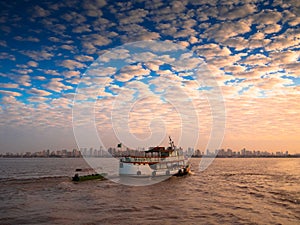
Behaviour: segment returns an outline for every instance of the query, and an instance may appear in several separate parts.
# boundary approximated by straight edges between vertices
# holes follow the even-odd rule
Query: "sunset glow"
[[[121,141],[116,137],[117,125],[113,123],[121,118],[122,114],[114,114],[117,100],[124,102],[123,98],[133,103],[130,113],[127,113],[129,131],[141,139],[148,137],[154,131],[171,135],[179,142],[183,122],[188,117],[191,124],[184,124],[184,128],[190,131],[189,138],[193,139],[195,134],[199,139],[193,147],[205,151],[211,133],[213,121],[219,119],[212,115],[212,106],[208,98],[212,88],[199,84],[190,71],[199,69],[199,65],[203,62],[208,73],[202,73],[202,80],[214,80],[224,102],[225,127],[224,138],[221,147],[238,151],[243,148],[264,151],[289,151],[289,153],[300,153],[300,32],[299,1],[294,0],[282,1],[165,1],[161,0],[124,2],[100,0],[98,1],[64,1],[60,2],[44,1],[1,1],[0,6],[0,50],[0,113],[0,132],[1,152],[17,152],[36,151],[47,149],[77,148],[73,132],[72,113],[74,96],[77,101],[86,100],[84,94],[78,91],[78,83],[90,87],[94,84],[105,83],[106,85],[95,90],[98,94],[95,99],[95,121],[98,133],[106,146],[115,146]],[[118,46],[140,41],[154,41],[150,51],[139,55],[130,54]],[[97,71],[93,66],[98,62],[108,62],[117,58],[125,61],[129,64],[119,69],[110,65]],[[160,44],[165,42],[179,46],[189,52],[177,58],[166,53],[171,50]],[[189,139],[185,138],[184,147],[189,147]],[[88,73],[98,75],[89,78]]]

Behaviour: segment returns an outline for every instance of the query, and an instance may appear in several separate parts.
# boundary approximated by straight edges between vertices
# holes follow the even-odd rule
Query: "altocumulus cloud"
[[[30,139],[28,129],[33,133],[43,129],[56,130],[67,137],[65,147],[74,147],[70,129],[64,130],[60,127],[71,128],[72,124],[70,101],[64,96],[72,96],[76,91],[77,85],[88,67],[100,56],[106,62],[114,58],[130,59],[129,53],[121,49],[109,54],[110,49],[130,42],[150,40],[168,41],[183,46],[192,51],[205,62],[222,89],[227,111],[227,126],[224,147],[240,148],[244,147],[240,140],[244,140],[250,148],[281,149],[297,150],[299,145],[300,124],[299,87],[299,56],[300,34],[299,1],[294,0],[254,1],[165,1],[161,0],[149,1],[67,1],[54,3],[30,0],[28,3],[1,1],[0,40],[0,78],[1,124],[5,127],[22,133]],[[166,80],[172,84],[180,84],[187,89],[198,110],[199,119],[204,125],[201,134],[204,138],[210,133],[204,129],[210,124],[209,106],[201,94],[209,92],[204,87],[197,88],[197,84],[190,80],[187,70],[197,67],[197,62],[186,58],[184,65],[171,66],[173,58],[167,55],[159,56],[152,52],[166,47],[156,45],[151,51],[140,56],[140,64],[131,65],[118,71],[112,66],[101,71],[93,70],[98,77],[87,81],[85,85],[91,85],[95,82],[102,82],[106,77],[107,87],[99,90],[99,100],[96,105],[99,109],[98,129],[109,127],[109,117],[114,99],[122,90],[134,100],[138,90],[146,90],[150,93],[163,92]],[[135,110],[132,115],[132,130],[138,133],[147,125]],[[7,137],[0,142],[5,144],[8,151],[16,150],[21,143],[13,144],[16,140]],[[139,105],[157,110],[152,99],[144,99]],[[168,117],[167,125],[176,127],[176,114]],[[35,151],[49,146],[40,144],[36,146],[30,145]],[[161,109],[172,113],[171,106],[162,104]],[[144,116],[148,121],[154,114],[150,111]],[[51,134],[46,132],[42,139],[46,140]],[[278,136],[282,137],[280,141],[273,142]],[[183,97],[174,93],[178,99]],[[115,144],[113,138],[109,144]],[[205,148],[199,141],[199,147]],[[208,80],[209,75],[204,74]]]

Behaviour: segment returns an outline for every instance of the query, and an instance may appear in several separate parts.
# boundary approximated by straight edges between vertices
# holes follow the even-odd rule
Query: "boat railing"
[[[127,157],[123,157],[119,160],[122,162],[130,162],[128,163],[134,162],[132,163],[136,162],[140,163],[141,162],[149,163],[150,162],[156,163],[163,162],[170,162],[178,160],[184,160],[184,156],[173,156],[161,158],[159,157],[133,157],[129,156]]]

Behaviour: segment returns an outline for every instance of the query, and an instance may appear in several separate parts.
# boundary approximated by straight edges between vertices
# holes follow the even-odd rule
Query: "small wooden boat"
[[[191,172],[190,164],[185,167],[180,169],[179,169],[177,173],[172,176],[184,176],[190,174]]]
[[[80,176],[79,175],[77,172],[72,178],[72,181],[78,182],[81,181],[93,180],[98,179],[105,179],[103,175],[99,174],[95,173],[97,174],[91,174]]]
[[[105,179],[105,174],[103,174],[93,173],[95,172],[94,170],[89,168],[90,169],[77,169],[74,171],[78,172],[72,177],[72,181],[78,182],[81,181],[93,180],[98,179],[102,180]]]

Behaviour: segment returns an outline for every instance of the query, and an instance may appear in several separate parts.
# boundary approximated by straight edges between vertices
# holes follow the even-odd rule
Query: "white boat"
[[[167,176],[171,176],[173,175],[178,176],[187,175],[190,171],[190,165],[188,159],[185,158],[182,148],[176,148],[171,138],[169,137],[170,142],[170,146],[167,148],[158,146],[149,148],[149,150],[145,151],[134,151],[136,153],[120,157],[119,170],[119,175],[123,176],[144,177]]]

